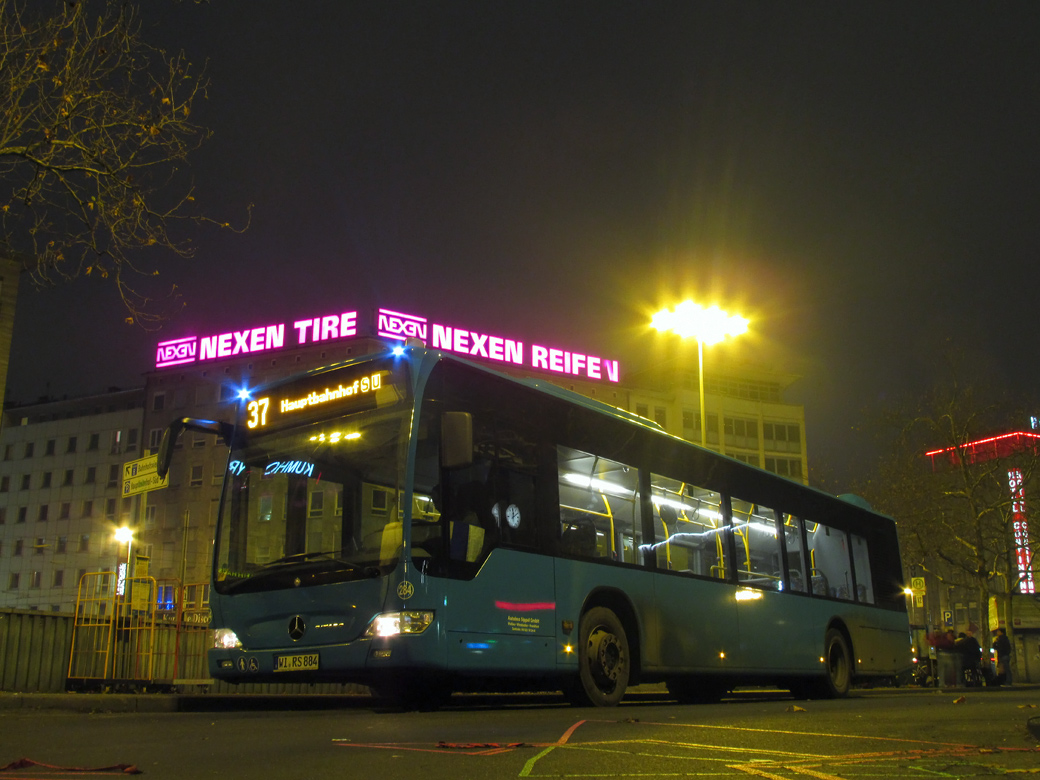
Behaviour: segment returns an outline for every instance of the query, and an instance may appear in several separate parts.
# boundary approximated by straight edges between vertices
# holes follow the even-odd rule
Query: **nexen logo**
[[[409,338],[417,338],[425,341],[427,337],[427,323],[425,319],[401,314],[380,309],[378,319],[378,332],[380,336],[403,340]]]
[[[160,343],[157,347],[156,367],[170,366],[192,362],[197,358],[197,340],[192,338]]]

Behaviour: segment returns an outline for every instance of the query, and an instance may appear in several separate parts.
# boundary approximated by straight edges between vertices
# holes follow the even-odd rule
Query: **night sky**
[[[744,313],[754,334],[707,352],[708,359],[753,360],[800,375],[788,398],[806,406],[809,459],[838,471],[857,461],[849,433],[872,403],[929,386],[932,356],[953,343],[1013,390],[1030,392],[1040,378],[1034,292],[1040,235],[1040,2],[764,2],[298,2],[212,0],[208,5],[150,1],[144,17],[148,37],[209,63],[210,97],[193,115],[216,133],[193,161],[199,201],[211,214],[237,222],[254,203],[252,227],[244,234],[197,231],[195,260],[162,263],[163,280],[177,283],[188,307],[159,334],[128,327],[113,290],[93,279],[39,293],[22,289],[7,394],[14,401],[140,385],[158,340],[378,305],[423,314],[437,321],[621,359],[623,371],[677,352],[645,329],[651,313],[686,296]],[[97,332],[97,347],[84,345],[87,326]]]

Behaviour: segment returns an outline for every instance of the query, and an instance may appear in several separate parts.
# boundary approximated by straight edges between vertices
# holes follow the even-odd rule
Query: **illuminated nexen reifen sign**
[[[379,337],[403,341],[412,338],[421,340],[426,346],[476,359],[597,381],[620,382],[619,361],[545,345],[527,344],[520,340],[433,322],[424,317],[380,308],[376,318],[376,332]],[[231,358],[357,336],[357,311],[298,320],[288,327],[285,322],[200,337],[188,337],[162,342],[157,345],[156,368],[164,368],[193,363]]]
[[[1021,470],[1012,468],[1008,473],[1009,486],[1012,497],[1012,514],[1015,544],[1015,558],[1020,580],[1019,585],[1019,593],[1028,594],[1035,593],[1035,583],[1031,563],[1031,554],[1026,513],[1024,482]]]
[[[380,308],[378,312],[377,333],[383,337],[404,340],[412,337],[421,339],[430,347],[475,358],[596,380],[620,381],[618,361],[541,345],[530,345],[529,351],[522,341],[456,327],[429,322],[424,318]]]

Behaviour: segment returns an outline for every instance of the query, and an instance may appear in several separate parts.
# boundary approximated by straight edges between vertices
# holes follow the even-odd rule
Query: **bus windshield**
[[[374,577],[392,568],[398,556],[402,539],[400,501],[410,416],[407,406],[395,402],[388,408],[368,409],[338,417],[241,437],[230,456],[215,550],[215,588],[222,593],[276,589]]]

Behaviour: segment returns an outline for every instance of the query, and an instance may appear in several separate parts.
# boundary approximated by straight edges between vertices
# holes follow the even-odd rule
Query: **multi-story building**
[[[109,419],[95,400],[84,399],[80,409],[99,412],[76,417],[45,405],[23,409],[21,415],[37,423],[21,425],[18,409],[9,413],[12,424],[0,434],[0,444],[12,457],[1,464],[12,485],[19,486],[31,463],[38,465],[28,484],[41,486],[45,469],[64,475],[64,469],[78,469],[73,478],[80,493],[16,492],[26,517],[25,527],[8,519],[0,529],[0,584],[12,584],[11,574],[18,573],[17,587],[0,590],[0,606],[72,609],[75,573],[58,575],[43,565],[51,561],[67,571],[113,570],[124,550],[112,537],[118,524],[134,529],[134,549],[148,555],[150,576],[187,583],[207,583],[221,485],[228,449],[214,437],[190,432],[181,437],[165,488],[127,499],[119,499],[120,465],[157,451],[165,427],[177,417],[227,418],[223,403],[233,398],[240,389],[385,349],[394,339],[411,336],[511,374],[552,382],[659,422],[670,433],[699,443],[699,398],[695,373],[678,371],[623,375],[617,361],[439,325],[420,317],[380,310],[368,328],[354,312],[216,335],[173,340],[158,344],[156,366],[146,373],[145,388],[132,394],[136,405],[126,418]],[[707,447],[803,482],[807,473],[803,407],[784,403],[781,394],[795,377],[748,368],[710,372],[706,377]],[[41,535],[65,533],[65,549],[82,535],[90,536],[86,552],[95,557],[71,564],[52,555],[35,556],[39,569],[25,562],[27,545],[36,535],[21,532],[40,511],[41,501],[58,507],[45,512],[80,514],[80,526],[39,525]],[[97,433],[95,483],[84,483],[87,465],[56,465],[34,457],[52,439],[59,450],[70,436],[89,442]],[[69,590],[60,600],[52,583],[56,575]],[[10,565],[15,540],[22,539],[21,559]],[[116,430],[124,431],[118,454],[112,448]],[[82,504],[93,502],[89,525]],[[25,459],[24,448],[31,439],[33,456]]]
[[[135,500],[122,498],[122,462],[139,457],[144,394],[140,389],[69,400],[49,401],[5,411],[0,443],[0,607],[72,612],[80,578],[86,572],[113,571],[131,552],[114,541],[115,527],[131,522]]]
[[[704,392],[705,434],[702,439],[701,424],[700,393],[696,365],[690,368],[672,360],[633,378],[629,409],[656,422],[670,433],[696,443],[704,442],[708,448],[768,471],[808,484],[808,463],[805,436],[804,406],[783,402],[783,392],[799,377],[758,367],[717,365],[711,373],[705,372]]]

